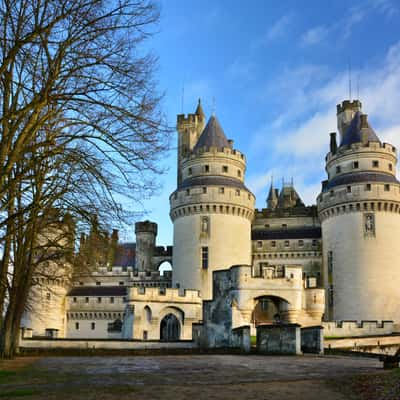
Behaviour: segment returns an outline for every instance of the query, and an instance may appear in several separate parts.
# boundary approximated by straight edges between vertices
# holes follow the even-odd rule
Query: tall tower
[[[143,221],[135,223],[136,245],[136,260],[135,264],[138,271],[153,271],[155,266],[151,263],[155,252],[155,248],[157,232],[157,224],[153,222],[147,221]]]
[[[200,135],[204,128],[205,122],[205,115],[199,98],[197,107],[195,113],[186,115],[180,113],[177,117],[178,147],[177,168],[178,168],[177,181],[178,185],[180,185],[182,177],[181,176],[181,166],[182,160],[188,156],[193,149],[198,140]]]
[[[183,288],[200,290],[204,300],[212,297],[212,272],[218,270],[225,269],[235,264],[251,264],[251,222],[254,212],[254,196],[244,185],[246,163],[244,155],[233,148],[233,141],[228,141],[216,117],[212,116],[200,136],[191,149],[183,155],[178,167],[178,187],[170,196],[170,215],[174,225],[173,278],[173,286]],[[178,120],[187,120],[190,116],[178,116]]]
[[[351,103],[345,100],[338,108],[338,127],[345,130],[341,132],[340,145],[337,146],[335,134],[331,134],[330,151],[326,157],[326,170],[329,178],[322,183],[322,190],[317,200],[322,229],[323,247],[324,281],[327,291],[327,319],[342,320],[391,320],[400,321],[400,270],[399,266],[400,250],[398,239],[400,232],[400,184],[396,177],[396,168],[397,160],[395,146],[381,142],[369,123],[366,114],[361,113],[361,103],[357,101]],[[353,109],[356,102],[356,111]]]

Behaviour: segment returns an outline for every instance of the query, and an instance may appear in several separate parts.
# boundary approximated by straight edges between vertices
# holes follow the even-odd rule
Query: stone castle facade
[[[178,115],[177,189],[170,195],[170,217],[173,222],[173,245],[167,248],[156,246],[157,225],[149,220],[135,224],[136,243],[119,243],[117,230],[110,235],[99,230],[96,224],[88,236],[81,236],[78,260],[89,268],[79,268],[79,274],[69,275],[58,281],[48,277],[32,290],[32,302],[21,323],[26,335],[74,338],[111,338],[157,340],[201,339],[210,346],[228,343],[231,329],[250,324],[252,331],[258,324],[297,323],[305,327],[319,325],[324,321],[361,320],[389,320],[400,323],[400,274],[397,238],[400,231],[400,184],[396,177],[397,151],[392,145],[381,142],[361,110],[361,103],[345,101],[337,107],[339,143],[334,132],[330,138],[330,150],[326,157],[327,180],[322,183],[322,190],[314,206],[305,206],[292,183],[283,183],[280,190],[271,184],[264,209],[255,209],[255,197],[245,184],[246,158],[226,136],[216,116],[212,114],[207,123],[200,101],[194,114]],[[162,262],[169,262],[173,269],[160,274],[159,267]],[[70,271],[64,264],[60,270]]]

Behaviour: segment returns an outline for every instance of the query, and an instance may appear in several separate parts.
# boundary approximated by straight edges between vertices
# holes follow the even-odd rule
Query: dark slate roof
[[[207,123],[207,124],[199,138],[193,150],[195,152],[204,147],[208,148],[210,147],[214,147],[222,149],[224,147],[230,147],[228,141],[222,128],[217,118],[213,114]]]
[[[76,296],[74,297],[83,296],[88,296],[86,297],[93,296],[100,297],[105,296],[103,297],[110,296],[127,296],[127,288],[123,286],[77,286],[79,287],[74,287],[69,291],[68,296]]]
[[[357,111],[354,116],[349,126],[345,132],[343,136],[341,141],[340,146],[348,146],[354,143],[358,143],[362,142],[362,137],[363,133],[367,133],[367,142],[381,142],[375,132],[369,124],[370,123],[366,122],[366,126],[362,127],[361,124],[361,112]]]
[[[253,230],[251,234],[251,240],[269,240],[292,239],[306,239],[310,238],[315,239],[321,238],[321,227],[304,227],[302,228],[291,228],[279,229],[257,230]]]
[[[396,178],[396,177],[390,174],[379,172],[360,172],[358,173],[350,173],[336,176],[329,181],[323,184],[323,192],[331,189],[336,186],[345,185],[356,183],[380,182],[385,183],[390,183],[399,184],[400,182]]]
[[[241,189],[245,189],[248,190],[243,183],[243,182],[238,179],[228,177],[212,176],[197,176],[199,177],[194,177],[184,180],[179,187],[179,189],[183,189],[192,187],[197,186],[222,186],[233,187]]]

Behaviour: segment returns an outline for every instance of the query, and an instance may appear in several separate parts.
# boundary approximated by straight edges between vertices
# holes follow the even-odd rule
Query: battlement
[[[354,155],[360,153],[368,153],[372,151],[375,152],[389,155],[395,158],[397,157],[397,151],[396,147],[389,143],[372,142],[368,142],[364,144],[360,142],[361,143],[354,143],[347,147],[339,147],[336,153],[334,154],[330,152],[326,154],[325,160],[327,163],[332,162],[341,158],[348,155]]]
[[[90,275],[94,276],[129,276],[133,271],[133,267],[112,266],[111,270],[107,267],[100,267]]]
[[[344,320],[342,321],[337,321],[323,322],[322,324],[324,328],[324,335],[328,337],[355,337],[364,336],[385,335],[392,334],[394,330],[394,321],[361,320],[363,321],[349,320]]]
[[[199,156],[206,157],[224,156],[244,162],[246,159],[244,154],[237,150],[229,147],[224,147],[220,148],[211,146],[212,147],[203,147],[198,149],[196,153],[190,152],[188,155],[183,161],[184,162],[195,159],[198,159]]]
[[[342,103],[337,105],[337,114],[339,114],[347,110],[359,110],[362,108],[362,104],[361,101],[357,100],[349,101],[351,100],[344,100]]]
[[[155,235],[157,235],[157,223],[152,222],[148,220],[144,221],[136,222],[135,225],[135,234],[146,232],[151,233]]]
[[[186,114],[178,114],[177,117],[177,126],[179,131],[179,128],[185,125],[194,124],[200,122],[201,116],[198,115],[194,113],[193,113]]]
[[[159,301],[183,303],[188,302],[201,304],[202,299],[198,290],[193,290],[173,288],[142,287],[133,287],[129,288],[128,301]]]

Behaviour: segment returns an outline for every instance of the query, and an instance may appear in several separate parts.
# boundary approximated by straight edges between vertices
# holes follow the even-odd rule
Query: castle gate
[[[175,315],[170,313],[165,316],[161,321],[160,326],[160,340],[163,341],[176,341],[180,339],[180,333],[181,329],[179,321]]]

